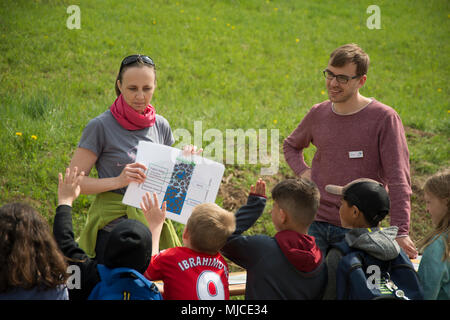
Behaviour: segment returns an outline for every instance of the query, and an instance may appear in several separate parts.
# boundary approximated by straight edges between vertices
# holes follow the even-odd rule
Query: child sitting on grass
[[[426,211],[430,214],[434,230],[422,240],[419,246],[423,255],[419,266],[418,273],[421,282],[424,289],[424,298],[428,300],[450,300],[450,269],[449,238],[450,210],[449,204],[450,198],[450,171],[448,170],[441,173],[436,174],[428,179],[424,186],[424,192],[426,204]]]
[[[233,214],[212,203],[206,203],[195,206],[188,220],[182,235],[184,246],[166,249],[158,253],[159,241],[166,214],[166,201],[160,208],[156,194],[154,192],[152,201],[150,193],[144,195],[141,205],[144,215],[148,221],[153,243],[152,258],[147,270],[144,275],[150,280],[163,280],[164,284],[163,298],[169,300],[229,300],[228,275],[228,265],[219,252],[227,239],[235,229],[235,219]]]
[[[272,197],[274,201],[271,217],[276,230],[278,231],[274,237],[263,235],[246,236],[241,234],[254,224],[264,211],[266,201],[265,190],[265,182],[259,179],[255,187],[251,186],[249,198],[246,205],[240,208],[236,214],[236,230],[230,237],[221,252],[232,261],[247,270],[246,290],[245,299],[292,299],[303,300],[320,299],[326,284],[326,267],[323,261],[321,252],[315,242],[315,238],[306,234],[310,225],[314,220],[319,202],[319,191],[314,183],[305,179],[288,179],[277,184],[272,191]]]

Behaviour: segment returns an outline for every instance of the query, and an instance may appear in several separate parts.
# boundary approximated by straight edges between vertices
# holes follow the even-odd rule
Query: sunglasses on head
[[[131,55],[124,58],[121,64],[121,69],[125,66],[129,65],[138,61],[140,61],[144,63],[152,66],[155,67],[155,64],[153,60],[149,56],[137,54],[138,55]]]

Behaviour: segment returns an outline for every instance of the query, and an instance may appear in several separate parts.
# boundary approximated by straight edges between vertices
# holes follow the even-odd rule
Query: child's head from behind
[[[287,179],[280,182],[272,189],[272,197],[274,201],[273,208],[271,213],[273,222],[276,229],[278,231],[294,227],[306,228],[314,221],[320,198],[320,194],[316,185],[310,180],[299,178],[301,179]]]
[[[234,214],[220,207],[214,203],[205,203],[196,206],[193,210],[192,213],[187,222],[185,230],[183,234],[183,242],[188,242],[193,250],[209,254],[216,254],[225,244],[229,236],[235,231],[236,224]]]
[[[29,289],[36,287],[53,288],[65,283],[67,276],[66,270],[67,266],[64,256],[59,250],[51,232],[48,224],[40,214],[32,207],[24,203],[11,203],[3,205],[0,209],[0,292],[4,292],[11,288],[18,287]]]
[[[361,178],[353,181],[342,187],[334,185],[328,185],[324,188],[329,193],[342,196],[340,210],[339,210],[342,227],[349,228],[372,227],[377,227],[380,221],[382,221],[389,212],[390,208],[390,201],[389,196],[382,184],[374,180],[365,178]]]
[[[432,222],[435,227],[446,225],[447,230],[448,229],[450,216],[449,210],[450,194],[450,170],[445,170],[447,171],[440,172],[427,179],[424,186],[424,195],[426,204],[426,208],[427,212],[431,215]]]
[[[111,232],[107,241],[105,249],[104,260],[105,265],[109,268],[128,267],[136,270],[141,273],[144,273],[150,262],[152,249],[152,240],[150,231],[144,224],[139,221],[131,219],[126,219],[115,226]]]

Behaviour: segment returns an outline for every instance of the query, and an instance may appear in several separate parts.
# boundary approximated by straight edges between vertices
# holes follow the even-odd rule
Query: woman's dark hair
[[[122,77],[124,73],[128,68],[135,67],[141,67],[146,66],[153,69],[155,76],[155,83],[156,81],[156,69],[155,65],[153,61],[150,57],[143,55],[132,55],[125,57],[121,63],[121,64],[118,75],[117,75],[115,83],[115,90],[117,97],[119,97],[121,93],[118,86],[117,82],[118,80],[122,81]]]
[[[67,270],[67,264],[53,237],[48,224],[38,212],[32,207],[24,203],[11,203],[3,205],[0,209],[0,292],[5,292],[13,288],[19,287],[25,289],[30,289],[36,287],[45,289],[56,288],[57,286],[65,283],[68,277]]]

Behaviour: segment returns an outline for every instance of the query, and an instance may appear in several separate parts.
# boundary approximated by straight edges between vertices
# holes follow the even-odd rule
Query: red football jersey
[[[228,266],[221,254],[211,255],[195,251],[185,247],[176,247],[161,251],[159,254],[152,257],[149,267],[144,274],[147,279],[154,280],[162,280],[164,283],[164,291],[163,298],[169,300],[229,300],[228,273]]]

